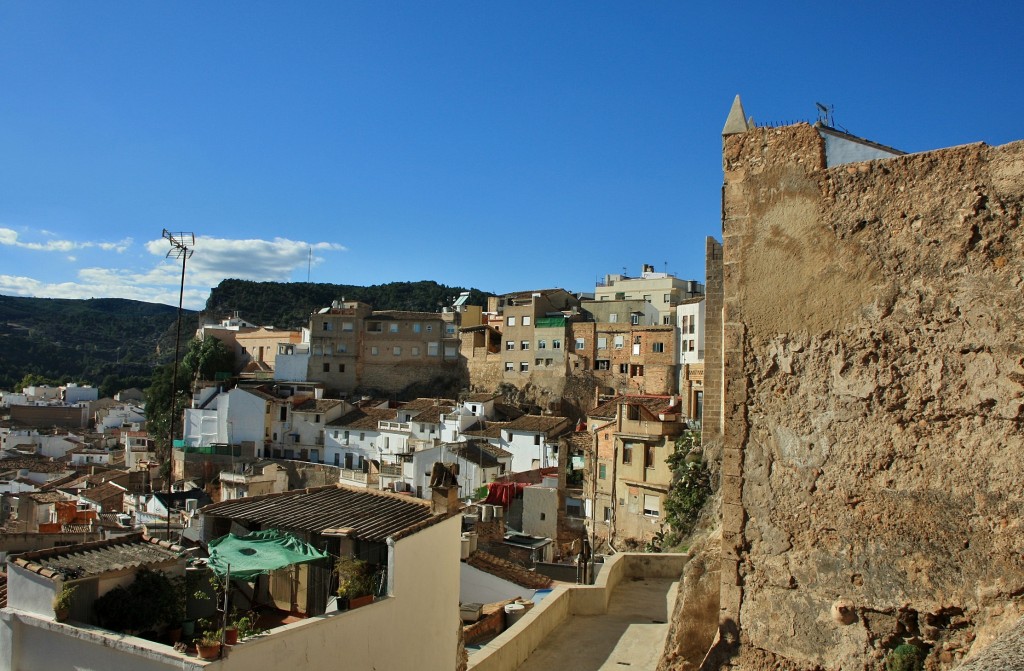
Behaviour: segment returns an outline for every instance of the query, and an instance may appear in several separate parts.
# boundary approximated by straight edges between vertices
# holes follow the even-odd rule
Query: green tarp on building
[[[248,533],[241,537],[230,534],[210,542],[208,564],[218,577],[224,578],[230,565],[230,575],[232,579],[251,581],[260,575],[295,564],[312,562],[329,556],[291,535],[274,529]]]

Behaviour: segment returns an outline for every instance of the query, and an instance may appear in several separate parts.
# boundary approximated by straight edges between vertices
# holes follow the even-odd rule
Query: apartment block
[[[703,295],[705,286],[696,280],[682,280],[667,272],[655,272],[653,265],[645,264],[639,277],[630,277],[625,274],[607,274],[604,281],[595,287],[595,301],[640,299],[657,308],[659,324],[670,325],[675,323],[674,308],[684,300]]]

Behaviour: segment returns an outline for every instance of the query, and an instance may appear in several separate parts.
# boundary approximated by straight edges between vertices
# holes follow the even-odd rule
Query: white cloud
[[[310,249],[314,252],[345,251],[345,247],[336,243],[310,243],[279,238],[272,240],[234,240],[202,237],[196,239],[194,254],[186,263],[184,306],[196,310],[204,308],[211,289],[227,277],[260,281],[288,281],[295,270],[304,269],[309,261]],[[77,269],[75,281],[61,282],[47,282],[24,276],[0,275],[0,294],[27,296],[81,299],[107,297],[122,298],[173,305],[178,305],[181,275],[181,262],[172,257],[144,270],[120,267],[90,267]],[[0,244],[35,249],[31,243],[20,243],[17,232],[0,227]],[[154,255],[165,257],[169,248],[168,241],[161,239],[145,243],[146,249]],[[313,264],[323,263],[324,258],[314,255]],[[75,262],[74,256],[68,256],[67,263]],[[101,243],[113,245],[122,243]]]
[[[108,251],[115,251],[121,254],[129,249],[132,243],[132,238],[125,238],[116,242],[95,242],[89,241],[81,242],[66,240],[52,239],[45,242],[26,242],[21,239],[17,231],[7,228],[0,227],[0,245],[12,246],[33,251],[54,252],[68,252],[78,249],[96,248]],[[46,231],[41,232],[46,235],[53,235]]]

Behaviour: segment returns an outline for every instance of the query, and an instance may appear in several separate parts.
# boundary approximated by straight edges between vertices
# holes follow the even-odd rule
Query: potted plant
[[[54,597],[53,601],[54,617],[59,622],[63,622],[69,617],[74,594],[78,586],[62,583],[61,589]]]
[[[198,657],[201,659],[215,659],[220,656],[221,648],[221,634],[220,630],[209,630],[204,633],[201,638],[197,640],[196,644]]]
[[[257,616],[255,612],[248,612],[234,620],[232,625],[236,630],[237,640],[243,640],[246,638],[260,634],[263,631],[256,626]]]
[[[360,607],[373,601],[373,591],[376,574],[371,572],[366,562],[350,556],[339,559],[335,566],[335,572],[338,578],[338,587],[337,591],[340,609]]]

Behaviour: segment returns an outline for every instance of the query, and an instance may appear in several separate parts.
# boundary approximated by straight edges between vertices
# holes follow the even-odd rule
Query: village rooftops
[[[568,424],[567,418],[558,416],[528,415],[524,415],[507,423],[504,427],[506,430],[528,432],[543,433],[550,436],[552,432],[560,433],[559,428],[565,428]]]
[[[146,538],[140,532],[115,538],[25,553],[10,559],[10,563],[52,580],[59,576],[68,579],[77,579],[136,567],[160,565],[177,561],[184,551],[182,547],[154,539]]]
[[[673,396],[623,395],[605,402],[592,409],[586,414],[590,417],[597,417],[612,418],[616,416],[618,405],[638,405],[643,407],[653,414],[658,414],[666,411],[671,407]]]
[[[327,426],[334,427],[343,427],[349,429],[377,430],[379,421],[385,421],[394,420],[396,416],[396,410],[385,408],[364,408],[360,407],[355,409],[339,418],[327,423]]]
[[[444,520],[446,515],[436,515],[431,511],[431,502],[376,490],[352,488],[341,485],[323,487],[241,498],[208,505],[199,511],[206,517],[227,518],[238,522],[255,524],[263,528],[276,528],[322,534],[328,529],[350,528],[350,537],[371,542],[384,542],[389,537],[399,538],[414,533],[423,527]]]
[[[315,413],[324,413],[333,408],[342,404],[341,399],[322,399],[308,398],[294,405],[293,403],[292,412]]]
[[[453,407],[457,404],[454,400],[441,398],[417,398],[400,406],[400,410],[423,410],[437,406],[437,407],[444,406]]]
[[[474,394],[469,394],[462,399],[462,403],[482,403],[497,399],[501,397],[501,394],[489,393],[472,393]]]
[[[66,464],[53,461],[44,457],[20,457],[0,460],[0,472],[4,472],[14,470],[26,470],[37,473],[53,473],[64,472],[69,470]]]
[[[493,445],[482,439],[458,443],[447,443],[442,446],[444,450],[463,459],[484,468],[492,468],[500,464],[499,458],[512,458],[512,453],[499,447]]]

